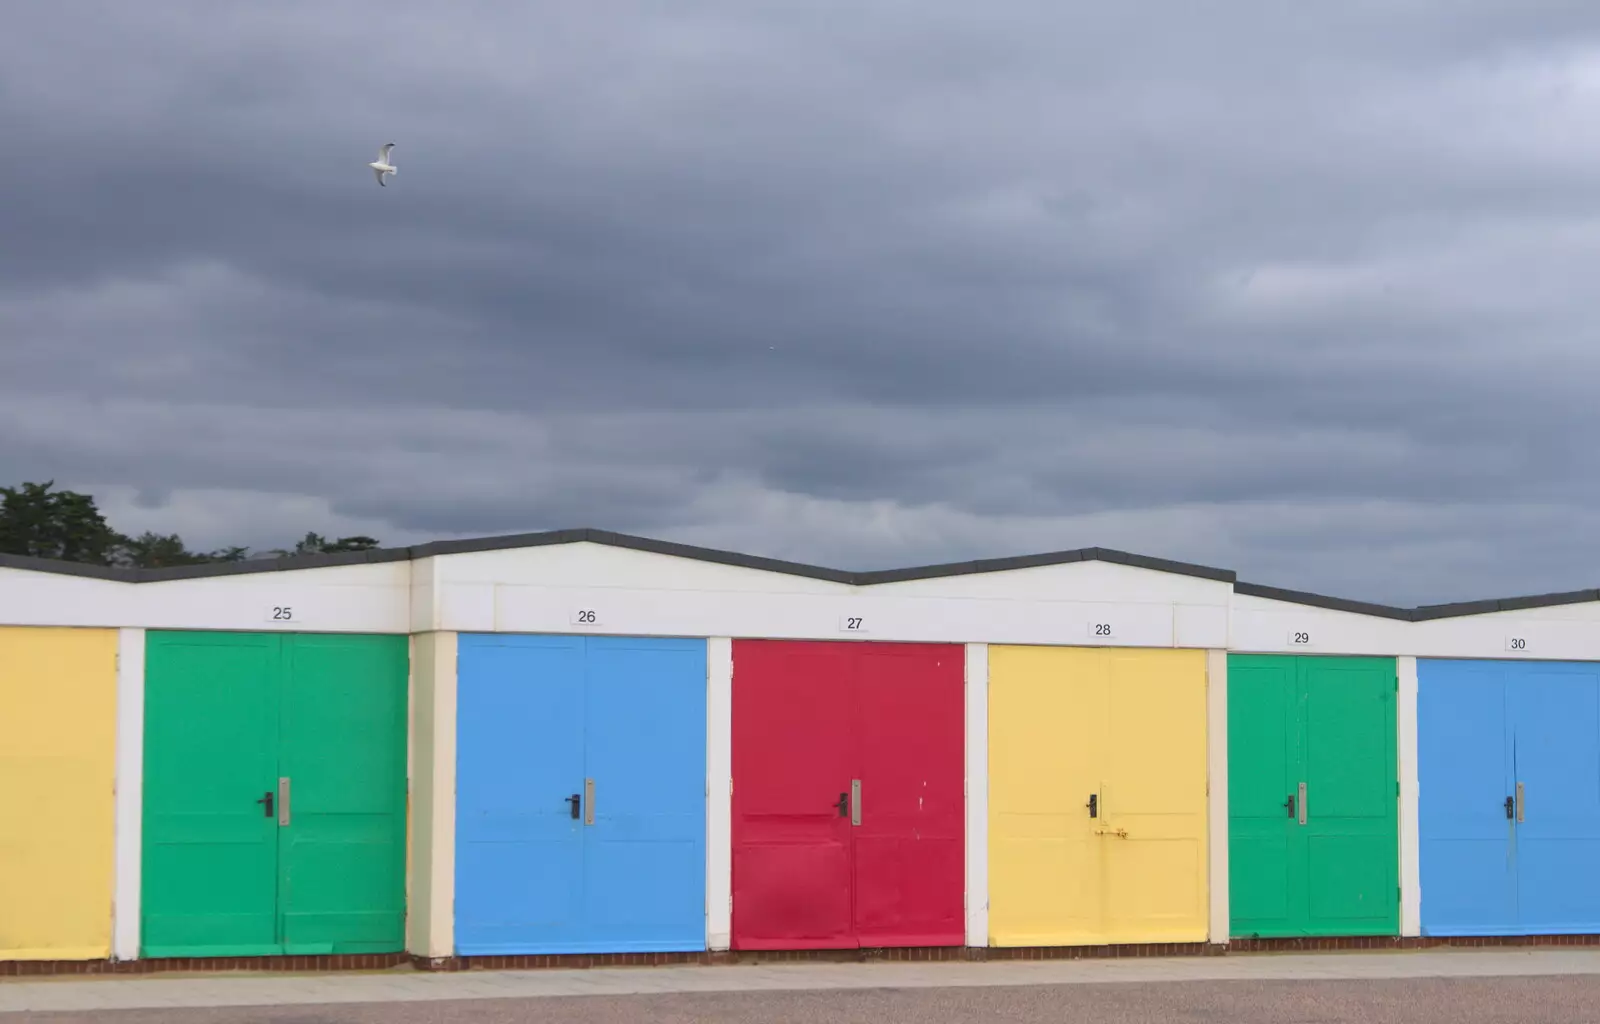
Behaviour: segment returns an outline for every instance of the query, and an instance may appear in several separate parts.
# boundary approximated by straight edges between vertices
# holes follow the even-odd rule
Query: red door
[[[734,949],[823,949],[964,944],[964,649],[958,645],[740,640],[734,642],[732,843],[733,935]]]

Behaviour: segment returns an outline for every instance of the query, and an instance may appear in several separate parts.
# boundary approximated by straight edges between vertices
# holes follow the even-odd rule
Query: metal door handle
[[[1304,826],[1307,822],[1308,813],[1307,802],[1307,785],[1304,781],[1298,784],[1298,823]]]
[[[1098,818],[1098,807],[1099,799],[1098,794],[1090,794],[1086,806],[1088,809],[1090,819]]]
[[[573,820],[577,820],[580,816],[581,794],[573,794],[566,799],[570,806],[570,815]]]
[[[274,815],[274,793],[267,791],[263,797],[254,802],[264,806],[264,816],[271,819]],[[1509,797],[1507,801],[1509,807],[1510,801]]]
[[[1515,787],[1516,793],[1516,820],[1519,824],[1525,821],[1524,783],[1518,782]]]
[[[1292,819],[1297,817],[1296,806],[1296,796],[1292,793],[1287,799],[1283,806],[1286,808],[1288,817]]]
[[[291,821],[290,777],[279,777],[279,805],[278,809],[279,815],[278,821],[280,826],[286,827],[290,825]]]
[[[594,824],[594,779],[584,779],[584,824],[590,826]]]
[[[838,800],[833,806],[838,809],[838,817],[846,817],[849,813],[849,794],[845,792],[841,792]]]
[[[851,782],[850,816],[852,826],[861,826],[861,782],[858,778]]]
[[[1508,821],[1514,820],[1514,815],[1515,799],[1511,796],[1507,796],[1504,801],[1504,808],[1505,816]]]

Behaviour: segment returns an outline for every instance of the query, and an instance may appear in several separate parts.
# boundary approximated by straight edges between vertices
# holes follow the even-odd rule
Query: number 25
[[[272,617],[274,620],[285,621],[292,620],[292,609],[287,606],[278,606],[273,608],[273,613]]]

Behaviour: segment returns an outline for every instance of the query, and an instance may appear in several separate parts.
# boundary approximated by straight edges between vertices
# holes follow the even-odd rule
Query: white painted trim
[[[706,935],[708,950],[727,951],[731,944],[731,766],[733,658],[731,638],[714,637],[707,640],[706,865]]]
[[[117,960],[137,960],[140,942],[141,885],[145,633],[144,629],[124,628],[118,630],[114,866],[112,957]]]
[[[415,716],[416,786],[414,791],[412,896],[407,917],[407,950],[415,955],[439,959],[453,955],[455,848],[457,689],[457,634],[449,632],[419,634],[413,643],[417,654],[413,670],[416,698]]]
[[[1228,944],[1231,924],[1230,889],[1228,767],[1228,651],[1210,649],[1207,653],[1207,709],[1209,880],[1210,899],[1209,938],[1212,944]]]
[[[1399,793],[1400,887],[1401,893],[1400,916],[1401,936],[1421,936],[1420,842],[1419,837],[1418,700],[1417,658],[1403,655],[1397,659],[1397,740]]]
[[[966,858],[966,944],[970,947],[985,947],[989,946],[988,830],[988,644],[967,644],[965,650],[965,700]]]

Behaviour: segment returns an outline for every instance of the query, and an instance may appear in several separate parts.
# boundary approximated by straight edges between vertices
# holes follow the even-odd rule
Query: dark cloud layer
[[[1021,0],[998,8],[930,2],[459,4],[433,12],[382,5],[61,2],[11,12],[0,45],[0,480],[52,478],[95,491],[123,529],[178,528],[195,543],[277,545],[303,529],[372,532],[391,542],[588,524],[855,568],[1099,544],[1229,566],[1250,579],[1379,600],[1420,602],[1596,585],[1600,329],[1592,298],[1600,248],[1600,11],[1589,3],[1414,0],[1123,6]],[[401,172],[386,190],[361,166],[390,140]]]

